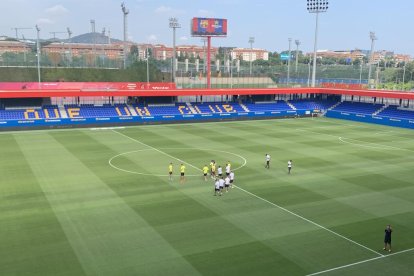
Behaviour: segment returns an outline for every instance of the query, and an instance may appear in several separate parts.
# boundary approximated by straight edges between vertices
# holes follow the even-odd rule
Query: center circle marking
[[[158,174],[144,173],[133,171],[127,170],[119,167],[113,164],[112,163],[113,160],[119,157],[138,152],[148,151],[167,150],[201,150],[206,151],[219,152],[229,154],[237,157],[243,160],[243,164],[236,168],[232,170],[234,171],[239,170],[247,164],[247,159],[242,156],[231,152],[220,150],[213,149],[191,148],[162,148],[158,149],[146,148],[148,149],[143,149],[131,151],[126,152],[118,154],[110,158],[108,162],[111,167],[117,170],[133,174],[152,176],[165,177],[169,175],[167,174]],[[182,160],[178,158],[173,157],[173,158],[186,164],[192,166],[197,167],[193,165]],[[192,177],[199,176],[201,175],[187,175],[185,176]]]

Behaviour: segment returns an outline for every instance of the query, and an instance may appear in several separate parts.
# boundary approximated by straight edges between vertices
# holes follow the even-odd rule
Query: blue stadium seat
[[[120,117],[118,113],[117,108],[122,116],[131,116],[125,111],[125,107],[128,111],[128,108],[126,104],[118,104],[114,106],[110,105],[99,106],[95,106],[92,104],[81,104],[80,106],[76,105],[65,105],[65,108],[69,115],[68,109],[77,108],[79,109],[79,115],[74,116],[77,117],[87,118],[108,117]]]
[[[326,110],[333,106],[336,102],[334,101],[322,101],[314,100],[302,99],[304,100],[300,100],[288,101],[298,110]]]
[[[227,113],[242,112],[246,111],[237,103],[230,103],[216,102],[212,102],[210,103],[192,103],[192,105],[197,112],[197,113],[202,114],[223,113]]]
[[[245,104],[245,105],[250,111],[255,112],[275,111],[281,111],[294,110],[284,101],[277,101],[273,103],[265,103]]]
[[[36,119],[44,119],[61,118],[61,115],[59,110],[57,106],[45,106],[41,109],[37,108],[29,109],[31,108],[25,109],[2,110],[0,110],[0,120],[23,120],[27,119],[31,120]],[[36,113],[37,115],[38,118],[36,118]],[[47,112],[48,116],[46,114]]]
[[[389,106],[386,108],[378,114],[378,116],[389,117],[391,118],[402,119],[414,120],[414,110],[404,110],[398,109],[398,106]]]
[[[342,102],[332,110],[334,111],[345,112],[359,114],[371,115],[380,109],[384,105],[380,104],[367,103],[355,102]]]

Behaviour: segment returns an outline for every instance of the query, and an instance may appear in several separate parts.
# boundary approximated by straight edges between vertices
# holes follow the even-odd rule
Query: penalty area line
[[[233,185],[237,188],[252,196],[257,198],[274,206],[286,212],[303,220],[318,227],[331,233],[352,243],[372,252],[381,257],[385,255],[379,253],[376,251],[361,244],[342,235],[336,232],[317,223],[304,217],[289,210],[270,201],[263,198],[244,189],[235,185]]]
[[[309,223],[314,225],[335,235],[369,251],[370,251],[382,257],[386,255],[381,254],[376,251],[361,244],[342,235],[313,221],[306,218],[287,209],[283,207],[261,197],[242,188],[236,185],[232,185],[242,191],[273,206],[278,208]],[[111,130],[114,132],[122,136],[154,150],[169,157],[179,161],[200,171],[202,171],[201,169],[193,165],[171,155],[163,151],[142,142],[129,136],[119,132],[115,130]]]
[[[370,262],[376,260],[389,257],[400,254],[408,252],[414,250],[414,248],[409,248],[411,249],[408,249],[394,253],[388,254],[389,255],[384,255],[373,258],[367,259],[362,261],[356,262],[349,264],[341,266],[336,267],[329,269],[317,272],[311,274],[307,274],[306,276],[310,276],[317,275],[333,271],[345,268],[350,267],[364,263]]]

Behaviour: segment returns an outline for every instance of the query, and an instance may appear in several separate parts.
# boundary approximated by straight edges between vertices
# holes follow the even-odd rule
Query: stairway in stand
[[[378,110],[372,114],[374,116],[378,115],[378,114],[387,108],[388,108],[389,105],[385,105]]]
[[[288,101],[286,99],[285,103],[286,101],[286,104],[290,106],[293,110],[297,110],[297,108],[292,104]]]

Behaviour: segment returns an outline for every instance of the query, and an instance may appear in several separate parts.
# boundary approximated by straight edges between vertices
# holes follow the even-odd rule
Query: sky
[[[255,37],[254,47],[279,52],[289,48],[288,37],[301,42],[300,49],[306,52],[313,52],[315,21],[315,15],[307,12],[305,0],[162,0],[124,0],[126,6],[129,10],[128,21],[128,38],[136,43],[159,43],[172,46],[172,32],[169,28],[169,18],[176,17],[181,25],[177,32],[177,45],[202,45],[201,39],[190,35],[190,20],[194,17],[211,17],[228,19],[228,36],[224,38],[213,38],[212,46],[249,47],[249,37]],[[414,56],[414,38],[412,31],[414,1],[406,0],[329,0],[329,12],[320,14],[318,46],[319,50],[337,50],[370,49],[369,31],[374,31],[378,39],[375,45],[375,50],[387,50]],[[0,0],[0,9],[2,13],[0,24],[0,35],[15,37],[15,31],[11,28],[22,27],[32,27],[32,30],[19,30],[19,37],[36,38],[34,26],[38,24],[41,30],[39,36],[43,39],[54,37],[50,32],[65,32],[68,26],[75,36],[91,31],[90,19],[94,19],[96,23],[96,30],[100,32],[104,27],[111,30],[111,37],[123,39],[123,15],[121,9],[121,0]],[[55,34],[60,38],[67,38],[67,33]],[[292,42],[292,49],[296,47]]]

